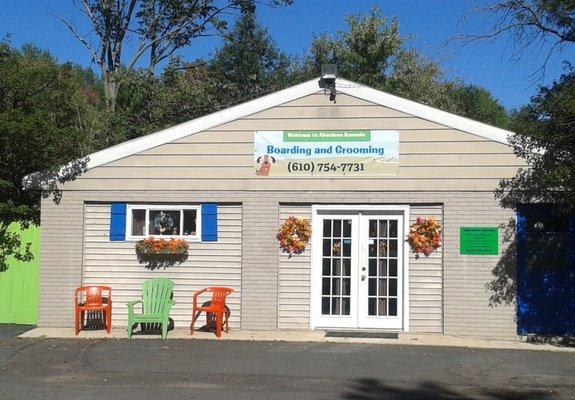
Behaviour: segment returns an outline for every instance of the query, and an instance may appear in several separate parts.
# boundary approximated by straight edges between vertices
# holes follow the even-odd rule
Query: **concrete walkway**
[[[400,345],[433,346],[458,347],[468,348],[493,349],[525,350],[559,352],[570,352],[575,353],[575,347],[565,347],[548,344],[536,344],[521,342],[487,340],[481,339],[434,334],[400,334],[397,339],[339,337],[327,337],[325,331],[261,331],[233,330],[228,333],[223,332],[221,340],[244,341],[266,341],[332,343],[350,343]],[[126,339],[126,333],[125,328],[117,328],[112,330],[111,334],[107,334],[105,330],[83,331],[76,337],[72,328],[36,328],[20,335],[19,338],[96,339]],[[191,336],[188,329],[182,328],[177,328],[167,334],[169,339],[208,340],[217,340],[214,334],[200,331]],[[159,335],[143,335],[135,333],[133,339],[157,339]]]

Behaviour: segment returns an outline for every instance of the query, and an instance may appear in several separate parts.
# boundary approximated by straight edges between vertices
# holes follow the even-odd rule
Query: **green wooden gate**
[[[0,323],[31,324],[37,324],[37,313],[39,269],[39,251],[40,231],[38,226],[30,226],[27,230],[22,230],[19,224],[12,224],[8,229],[21,232],[22,243],[32,242],[31,250],[34,256],[34,260],[30,262],[21,262],[10,258],[8,261],[9,269],[4,272],[0,272]]]

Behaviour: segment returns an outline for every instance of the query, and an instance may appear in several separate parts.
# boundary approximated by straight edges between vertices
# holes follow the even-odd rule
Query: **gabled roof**
[[[319,84],[319,80],[315,79],[256,99],[221,111],[217,112],[129,141],[108,148],[91,154],[87,158],[86,168],[91,169],[117,160],[185,137],[279,105],[323,90]],[[337,93],[342,93],[411,115],[497,142],[508,145],[508,137],[512,132],[444,111],[419,103],[402,98],[353,82],[338,78],[336,82]]]

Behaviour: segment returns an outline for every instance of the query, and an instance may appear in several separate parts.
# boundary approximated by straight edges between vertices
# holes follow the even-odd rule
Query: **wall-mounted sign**
[[[499,240],[498,229],[497,227],[460,227],[460,254],[465,255],[498,255],[498,244]]]
[[[302,130],[300,131],[256,131],[254,135],[254,160],[255,174],[259,176],[343,176],[347,175],[360,176],[391,175],[397,174],[399,170],[399,131],[390,130]]]

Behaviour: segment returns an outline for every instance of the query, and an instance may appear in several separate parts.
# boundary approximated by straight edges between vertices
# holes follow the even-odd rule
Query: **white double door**
[[[313,223],[312,262],[312,328],[340,328],[349,329],[362,328],[399,330],[403,329],[404,281],[404,224],[407,211],[403,209],[357,211],[330,209],[314,209]]]

